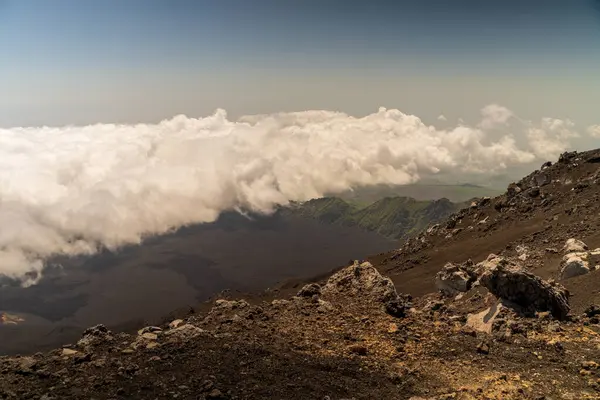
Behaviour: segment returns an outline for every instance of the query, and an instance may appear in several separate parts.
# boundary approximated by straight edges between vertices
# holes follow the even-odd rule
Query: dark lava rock
[[[539,187],[533,187],[528,191],[528,195],[533,198],[538,197],[540,195],[540,191]]]
[[[494,267],[483,273],[480,279],[480,283],[496,296],[509,301],[518,305],[529,311],[550,311],[555,318],[561,320],[566,320],[570,309],[568,302],[569,292],[562,286],[556,283],[545,281],[515,265],[510,264],[505,260],[503,260]]]
[[[363,356],[366,356],[368,352],[368,350],[366,346],[361,344],[356,344],[349,347],[349,351],[356,354]]]
[[[586,309],[584,312],[587,317],[590,318],[600,315],[600,307],[594,304],[593,304],[586,308]]]
[[[487,343],[483,342],[481,342],[477,347],[477,351],[478,353],[486,355],[489,354],[489,346]]]

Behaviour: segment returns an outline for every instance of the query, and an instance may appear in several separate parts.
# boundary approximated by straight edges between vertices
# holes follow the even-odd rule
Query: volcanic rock
[[[440,292],[448,296],[453,296],[461,292],[467,292],[471,287],[476,278],[471,275],[467,269],[466,264],[460,265],[449,263],[448,262],[436,276],[436,286]]]
[[[561,278],[566,279],[585,274],[589,273],[590,271],[588,262],[581,257],[577,255],[573,254],[568,254],[561,270]]]
[[[476,314],[468,314],[466,325],[476,331],[488,333],[492,333],[492,328],[495,321],[498,316],[504,307],[500,300],[497,303],[481,312]]]
[[[570,309],[568,302],[569,293],[565,288],[558,284],[545,281],[531,273],[524,270],[518,266],[511,264],[506,260],[502,260],[493,268],[484,272],[480,278],[480,283],[496,296],[502,299],[507,300],[520,306],[525,310],[534,311],[550,311],[555,318],[561,320],[566,319]]]
[[[383,304],[387,312],[395,316],[403,316],[405,308],[407,308],[407,299],[397,293],[393,282],[388,278],[383,276],[368,262],[361,263],[355,262],[354,265],[345,268],[331,276],[325,285],[322,287],[321,292],[324,296],[347,296],[354,297],[359,296],[368,302]]]
[[[573,238],[569,238],[566,242],[563,248],[564,253],[583,252],[587,250],[588,246],[583,242],[579,240]]]
[[[113,340],[112,334],[104,325],[100,324],[93,327],[89,328],[84,331],[81,339],[77,342],[77,346],[82,347],[95,346]]]
[[[299,297],[311,297],[315,295],[319,295],[321,292],[321,286],[315,283],[311,283],[306,285],[297,293],[298,298]]]
[[[594,304],[593,304],[586,308],[586,309],[584,312],[585,315],[590,318],[595,316],[600,315],[600,306],[598,306]]]

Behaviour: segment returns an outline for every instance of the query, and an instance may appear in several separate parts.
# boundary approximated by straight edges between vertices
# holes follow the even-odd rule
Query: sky
[[[251,0],[0,0],[0,227],[0,274],[28,285],[38,281],[51,255],[79,255],[141,242],[146,236],[163,234],[184,225],[214,221],[225,209],[270,213],[277,206],[371,185],[402,185],[427,180],[491,184],[493,178],[505,186],[567,150],[600,147],[600,2],[585,0],[415,0],[411,1]]]
[[[196,117],[209,115],[221,107],[233,118],[249,114],[326,109],[362,116],[375,112],[380,106],[399,109],[433,123],[441,113],[450,121],[477,119],[481,107],[493,103],[504,105],[520,115],[533,120],[549,116],[571,120],[584,127],[600,123],[600,2],[593,0],[405,0],[383,1],[314,0],[292,1],[264,0],[102,0],[0,0],[0,123],[1,127],[75,124],[156,122],[180,114]]]

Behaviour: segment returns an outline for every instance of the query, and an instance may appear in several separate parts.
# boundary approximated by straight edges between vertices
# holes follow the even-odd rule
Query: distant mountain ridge
[[[361,204],[366,205],[387,197],[408,197],[420,201],[430,201],[445,198],[455,203],[460,202],[465,202],[473,198],[490,197],[495,197],[502,194],[505,190],[499,190],[494,188],[471,183],[450,184],[446,184],[438,182],[420,182],[420,183],[404,185],[378,185],[359,188],[336,194],[327,194],[323,197],[337,197],[352,203],[357,202]]]
[[[294,203],[290,206],[279,211],[284,214],[307,218],[315,219],[323,223],[336,225],[357,227],[374,232],[386,237],[394,239],[402,239],[418,233],[431,224],[443,220],[453,213],[464,207],[466,203],[454,203],[445,198],[427,201],[419,201],[409,197],[398,196],[394,197],[386,197],[366,206],[349,202],[337,197],[328,197],[315,199],[302,203]]]

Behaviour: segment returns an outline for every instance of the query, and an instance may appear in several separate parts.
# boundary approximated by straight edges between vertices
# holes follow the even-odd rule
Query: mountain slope
[[[461,204],[455,204],[446,199],[431,201],[419,201],[406,197],[387,197],[366,206],[349,203],[337,197],[330,197],[311,200],[309,202],[293,204],[288,208],[279,211],[285,214],[315,219],[323,223],[345,226],[355,226],[369,231],[373,231],[390,238],[396,239],[405,238],[417,233],[430,224],[439,222],[454,212],[461,208]]]
[[[516,255],[519,246],[528,248],[527,256],[523,264],[545,278],[560,279],[560,267],[562,255],[559,251],[567,239],[572,237],[583,240],[592,248],[600,247],[600,150],[566,153],[554,164],[546,163],[543,167],[510,186],[506,193],[488,201],[479,201],[476,206],[463,209],[449,217],[439,228],[406,241],[401,249],[369,258],[373,263],[392,278],[400,290],[418,296],[435,291],[434,276],[446,262],[463,262],[469,259],[477,262],[485,259],[490,253]],[[586,292],[576,278],[563,282],[575,294],[572,300],[580,312],[588,302],[600,302],[600,294]],[[600,286],[600,273],[593,273],[586,276],[587,280],[596,281]]]
[[[0,358],[0,395],[5,398],[77,399],[81,398],[226,399],[295,399],[484,400],[600,399],[600,268],[595,268],[600,250],[600,150],[581,153],[564,153],[555,165],[546,165],[508,188],[504,194],[493,199],[481,199],[405,242],[400,249],[371,257],[372,264],[358,262],[307,282],[262,293],[243,295],[248,300],[236,300],[228,293],[189,312],[171,316],[165,323],[128,333],[110,333],[103,325],[88,329],[77,343],[41,355]],[[577,277],[562,277],[560,266],[574,255],[588,259],[591,269]],[[334,199],[311,211],[333,222],[347,213],[348,207]],[[439,293],[435,283],[441,270],[451,273],[445,277],[466,284],[454,293]],[[386,211],[398,204],[384,202],[377,206],[379,222],[394,220]],[[563,314],[552,313],[556,306],[562,307]]]
[[[338,197],[348,202],[366,205],[386,197],[410,197],[420,201],[428,201],[446,198],[453,202],[457,203],[464,202],[476,197],[490,197],[501,195],[502,191],[494,188],[486,187],[467,183],[463,184],[446,184],[439,182],[421,182],[416,184],[400,185],[394,186],[378,185],[360,188],[326,197]]]
[[[18,315],[26,320],[15,325],[0,324],[0,354],[21,353],[54,347],[77,338],[86,327],[102,322],[113,330],[125,326],[134,326],[157,319],[175,309],[192,306],[224,290],[241,291],[263,290],[287,279],[304,279],[329,271],[336,266],[342,265],[349,259],[393,249],[397,244],[375,233],[352,227],[337,225],[323,225],[312,219],[279,215],[255,215],[248,217],[235,212],[223,214],[215,223],[184,227],[171,234],[150,238],[140,245],[126,247],[116,252],[105,251],[90,257],[62,258],[49,261],[61,267],[47,269],[40,284],[25,288],[18,286],[0,286],[0,311]]]

